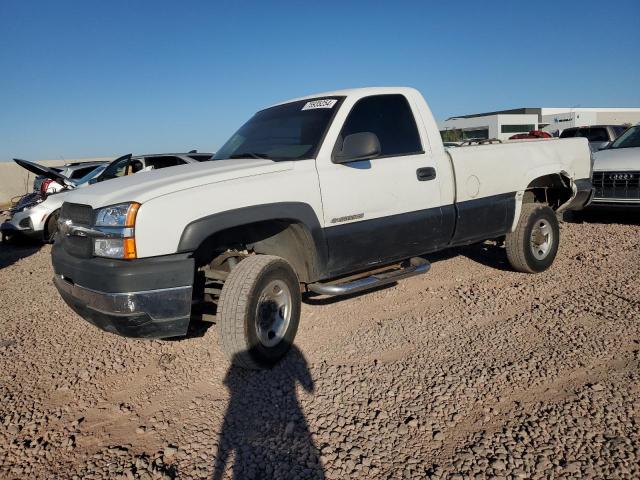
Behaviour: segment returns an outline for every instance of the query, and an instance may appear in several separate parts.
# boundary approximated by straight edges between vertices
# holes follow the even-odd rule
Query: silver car
[[[640,125],[636,125],[626,131],[606,148],[595,153],[592,182],[596,191],[590,208],[635,207],[640,208]]]
[[[0,227],[3,239],[16,234],[22,234],[48,242],[52,242],[57,232],[57,221],[60,209],[68,191],[77,188],[83,188],[96,183],[140,172],[209,160],[213,154],[207,153],[190,152],[186,153],[152,154],[138,156],[126,155],[118,158],[110,163],[106,163],[98,166],[82,178],[74,180],[66,177],[56,170],[25,160],[13,159],[20,165],[27,170],[61,185],[62,189],[53,193],[34,192],[23,196],[10,211],[10,216]]]

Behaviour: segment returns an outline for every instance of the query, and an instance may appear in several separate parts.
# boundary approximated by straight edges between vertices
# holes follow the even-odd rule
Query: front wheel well
[[[310,230],[303,224],[295,220],[284,219],[263,221],[232,227],[215,233],[206,238],[193,253],[197,267],[207,265],[230,251],[244,252],[246,254],[264,254],[278,256],[290,263],[301,282],[309,283],[315,280],[317,275],[318,263],[315,245]]]

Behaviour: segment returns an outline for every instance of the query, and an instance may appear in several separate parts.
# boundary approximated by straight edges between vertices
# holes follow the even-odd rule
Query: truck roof
[[[275,106],[298,101],[322,97],[341,96],[354,96],[361,97],[373,95],[388,94],[405,94],[417,92],[417,89],[410,87],[362,87],[358,88],[344,89],[317,93],[296,98],[276,103],[264,108],[269,108]]]

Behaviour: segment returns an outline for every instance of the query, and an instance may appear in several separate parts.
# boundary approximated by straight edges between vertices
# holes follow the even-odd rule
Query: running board
[[[430,270],[431,264],[427,261],[419,257],[415,257],[403,263],[403,266],[399,269],[388,272],[385,272],[343,283],[317,283],[309,284],[308,288],[315,293],[331,296],[347,295],[372,289],[381,286],[396,282],[403,279],[426,273]]]

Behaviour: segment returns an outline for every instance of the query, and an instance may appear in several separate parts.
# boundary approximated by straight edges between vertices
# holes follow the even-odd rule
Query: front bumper
[[[24,226],[20,226],[19,222],[15,221],[14,217],[3,222],[0,226],[0,232],[4,235],[10,236],[18,234],[19,235],[25,235],[34,238],[41,239],[43,232],[34,230],[30,222]]]
[[[122,293],[107,293],[90,290],[69,282],[61,275],[55,275],[53,281],[63,299],[73,310],[85,319],[102,330],[128,337],[166,338],[185,335],[189,326],[192,294],[192,286],[187,286],[157,290]]]
[[[79,315],[102,330],[128,337],[165,338],[186,335],[190,320],[194,266],[193,259],[186,254],[170,255],[162,257],[124,261],[101,258],[79,258],[68,253],[57,241],[52,248],[52,259],[55,275],[53,281],[63,299]]]

